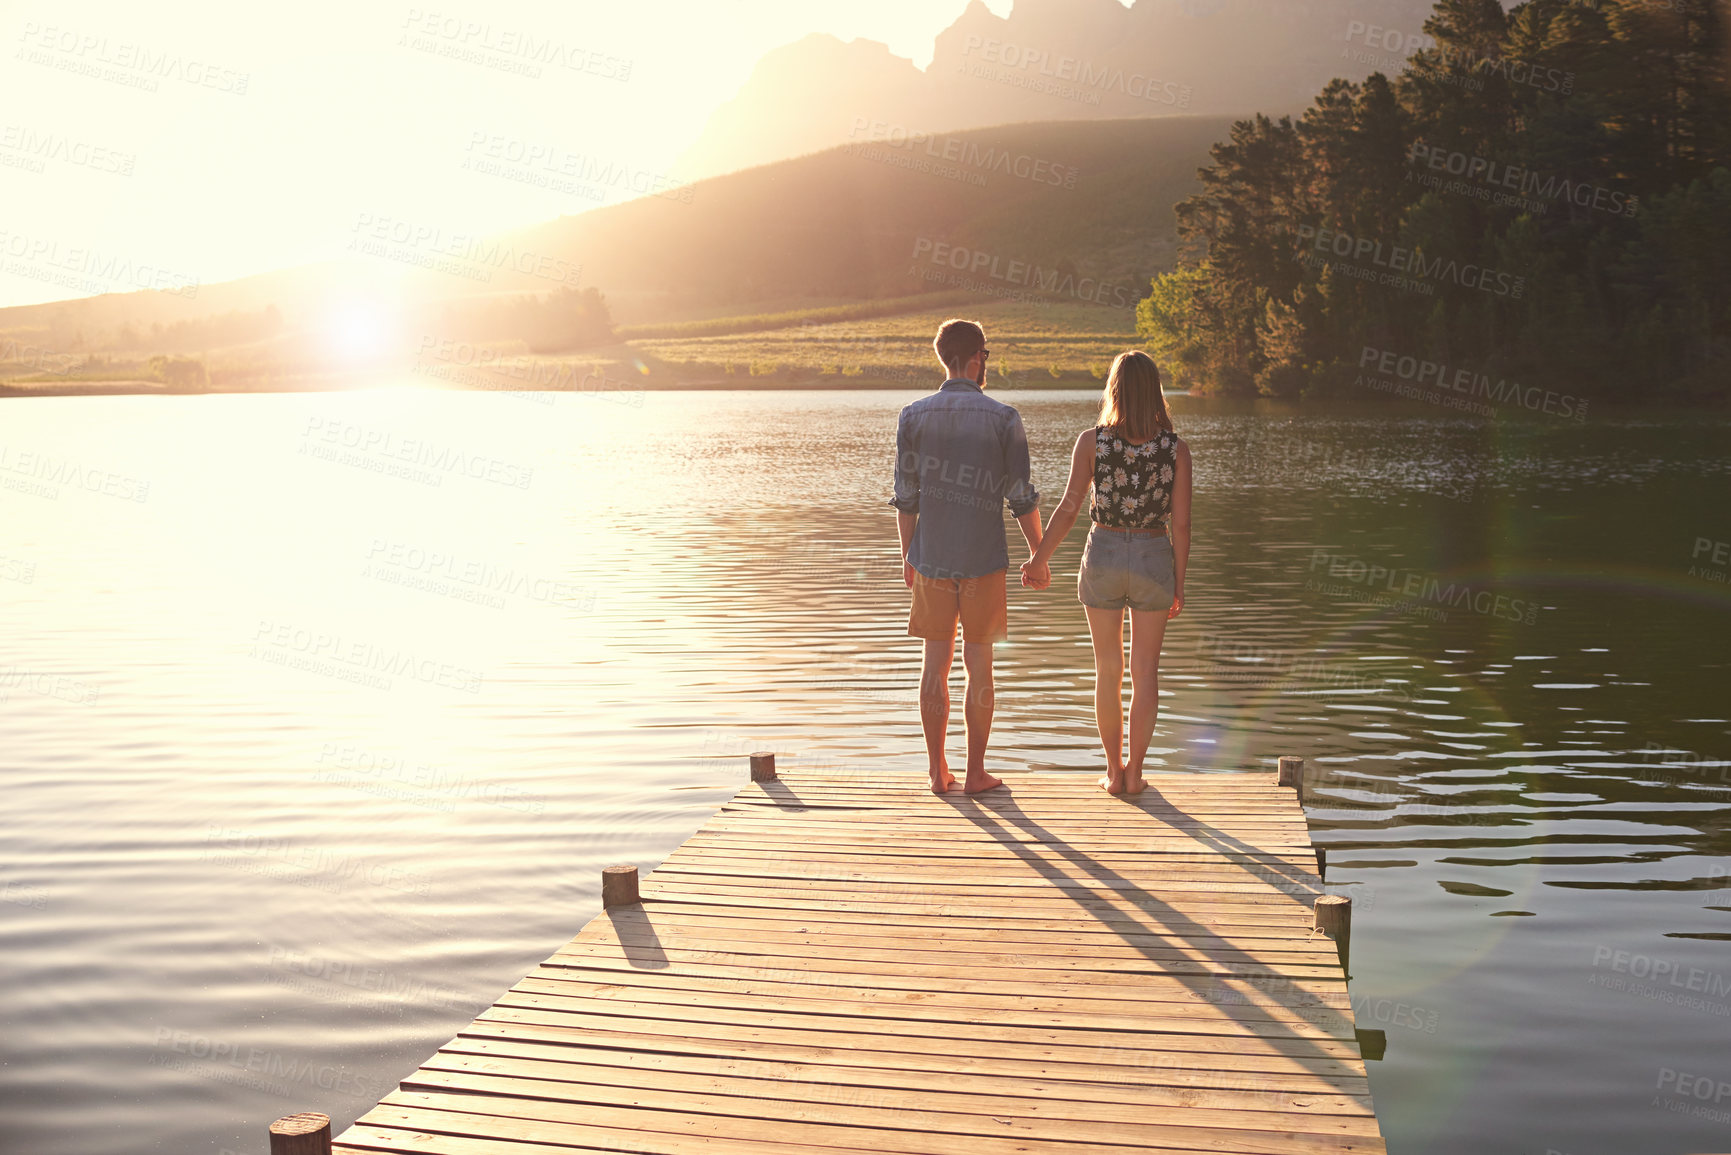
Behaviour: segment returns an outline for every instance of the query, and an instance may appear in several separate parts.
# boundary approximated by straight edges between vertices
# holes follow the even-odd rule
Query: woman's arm
[[[1073,527],[1087,498],[1088,490],[1093,480],[1096,448],[1095,430],[1089,429],[1080,434],[1073,449],[1070,473],[1063,497],[1054,509],[1045,529],[1041,543],[1032,560],[1037,566],[1046,567],[1060,544]]]
[[[1182,610],[1190,543],[1192,479],[1192,460],[1188,445],[1180,439],[1177,446],[1175,476],[1169,533],[1174,548],[1175,566],[1175,599],[1168,618],[1176,618]]]

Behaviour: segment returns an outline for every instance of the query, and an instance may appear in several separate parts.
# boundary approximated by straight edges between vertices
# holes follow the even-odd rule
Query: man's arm
[[[1041,523],[1038,514],[1039,493],[1032,484],[1030,454],[1024,427],[1019,414],[1012,410],[1006,434],[1005,453],[1006,474],[1010,480],[1006,493],[1006,500],[1029,547],[1030,557],[1036,552],[1042,539]]]
[[[898,511],[897,522],[901,556],[903,563],[905,585],[912,588],[914,571],[912,565],[907,561],[918,518],[917,515]]]
[[[900,555],[903,562],[905,583],[911,588],[913,581],[913,569],[908,559],[917,523],[920,500],[919,467],[918,455],[909,432],[907,414],[904,410],[898,420],[894,477],[894,495],[889,504],[896,508]]]
[[[1037,553],[1042,539],[1042,528],[1037,507],[1016,519],[1029,548],[1031,558]]]

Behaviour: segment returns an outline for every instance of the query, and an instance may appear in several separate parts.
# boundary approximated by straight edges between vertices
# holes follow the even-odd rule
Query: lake
[[[896,413],[916,392],[476,394],[388,388],[339,394],[34,399],[0,403],[0,735],[7,799],[0,817],[0,1149],[42,1155],[261,1152],[271,1118],[316,1109],[344,1126],[597,912],[600,868],[621,861],[652,868],[738,787],[750,750],[776,750],[783,765],[920,770],[916,669],[888,499]],[[1196,457],[1195,541],[1186,612],[1168,631],[1155,768],[1266,773],[1281,753],[1309,758],[1308,813],[1334,891],[1355,898],[1352,996],[1360,1027],[1387,1031],[1387,1058],[1368,1067],[1389,1150],[1404,1155],[1473,1151],[1619,1155],[1731,1149],[1731,750],[1728,421],[1716,416],[1636,412],[1489,422],[1430,409],[1276,407],[1178,398],[1173,408]],[[1058,554],[1050,591],[1011,590],[1011,642],[999,649],[995,765],[1073,775],[1080,791],[1099,773],[1086,623],[1073,594],[1081,527]],[[1057,391],[1004,394],[1023,411],[1048,512],[1095,396]]]

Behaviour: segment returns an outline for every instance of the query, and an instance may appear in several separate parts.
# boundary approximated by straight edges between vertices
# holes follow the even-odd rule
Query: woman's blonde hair
[[[1163,392],[1159,370],[1152,358],[1140,350],[1123,352],[1114,360],[1104,389],[1099,424],[1110,429],[1117,435],[1133,441],[1147,441],[1160,432],[1175,432]]]

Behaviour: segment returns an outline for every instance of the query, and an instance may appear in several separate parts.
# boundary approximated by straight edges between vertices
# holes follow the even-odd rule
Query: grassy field
[[[884,384],[914,385],[932,382],[939,371],[930,344],[939,325],[953,315],[977,320],[985,328],[992,351],[991,370],[1000,387],[1029,388],[1098,382],[1118,352],[1137,346],[1133,312],[1082,304],[1041,304],[996,302],[973,306],[964,304],[885,317],[826,323],[811,318],[796,326],[712,336],[646,338],[630,342],[655,379],[695,384],[809,383],[834,386]]]

